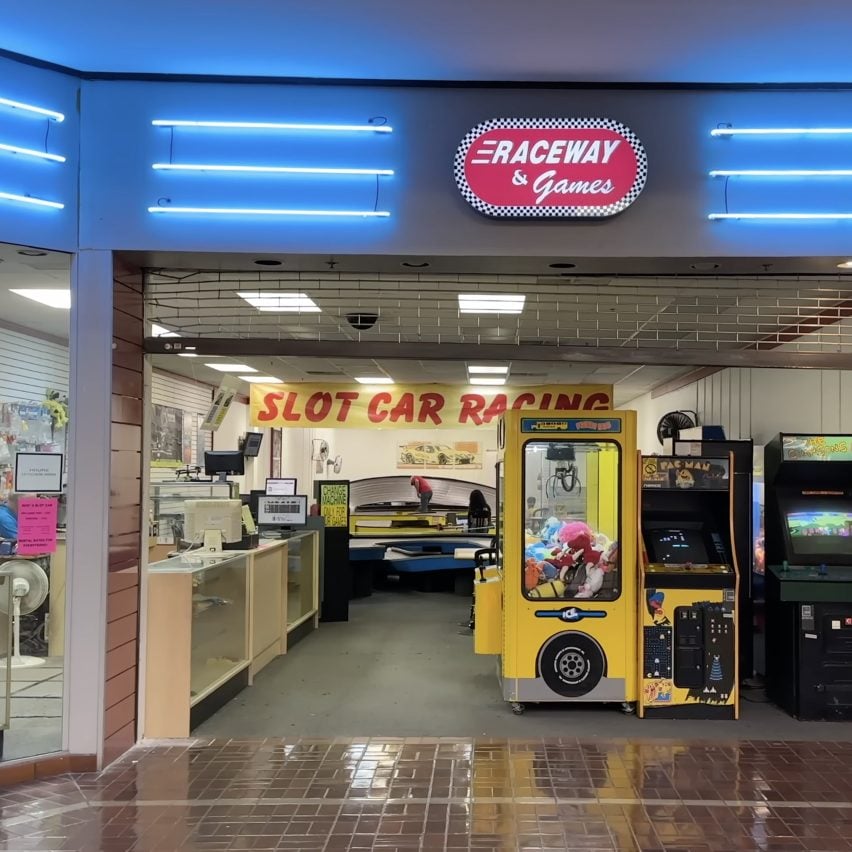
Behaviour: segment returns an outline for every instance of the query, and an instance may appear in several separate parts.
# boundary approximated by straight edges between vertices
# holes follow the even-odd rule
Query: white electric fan
[[[323,473],[325,468],[325,463],[329,456],[330,451],[328,443],[323,439],[313,439],[312,444],[312,458],[316,463],[316,473],[319,474]]]
[[[20,647],[20,624],[21,616],[31,613],[40,607],[48,597],[49,583],[47,574],[39,564],[28,560],[13,560],[2,564],[2,571],[12,573],[13,626],[13,654],[9,663],[12,668],[26,668],[40,666],[46,662],[43,658],[22,655]],[[0,611],[5,612],[4,601],[0,600]],[[0,661],[0,667],[6,666],[6,661]]]
[[[333,461],[330,457],[326,462],[327,467],[331,468],[335,474],[339,474],[342,469],[343,460],[341,455],[336,455]]]

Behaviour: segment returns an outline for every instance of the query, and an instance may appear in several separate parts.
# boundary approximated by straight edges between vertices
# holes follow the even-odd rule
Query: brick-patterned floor
[[[693,852],[748,850],[801,850],[835,852],[852,848],[852,743],[620,741],[535,740],[375,739],[356,740],[198,740],[141,746],[101,775],[66,777],[6,790],[0,797],[0,849],[96,852],[175,852],[183,850],[299,850],[306,852],[453,850],[472,852],[515,850],[686,850]]]

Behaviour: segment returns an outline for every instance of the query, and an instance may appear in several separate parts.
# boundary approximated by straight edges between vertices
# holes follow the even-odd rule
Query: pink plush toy
[[[618,557],[618,542],[612,542],[602,554],[598,553],[599,558],[595,564],[586,563],[586,579],[579,589],[575,597],[579,599],[588,599],[593,597],[602,587],[604,576],[615,568]]]
[[[601,553],[593,548],[594,533],[588,525],[580,521],[572,521],[565,524],[560,530],[557,537],[558,545],[547,559],[560,570],[560,579],[566,580],[566,576],[571,570],[579,565],[592,562],[596,565]]]

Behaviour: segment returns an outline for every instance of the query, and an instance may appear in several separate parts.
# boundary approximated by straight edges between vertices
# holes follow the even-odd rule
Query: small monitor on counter
[[[277,526],[303,526],[307,523],[308,501],[307,495],[287,495],[283,496],[263,495],[258,498],[258,511],[257,515],[258,525],[262,527]]]
[[[272,496],[291,496],[296,495],[297,482],[296,478],[266,478],[266,494]]]

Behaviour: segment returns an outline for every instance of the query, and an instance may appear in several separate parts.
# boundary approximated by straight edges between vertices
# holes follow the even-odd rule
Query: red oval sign
[[[495,119],[479,125],[468,133],[458,148],[454,166],[456,181],[463,196],[479,212],[494,217],[605,217],[617,214],[634,202],[643,189],[647,174],[647,157],[639,139],[628,127],[608,119]]]

